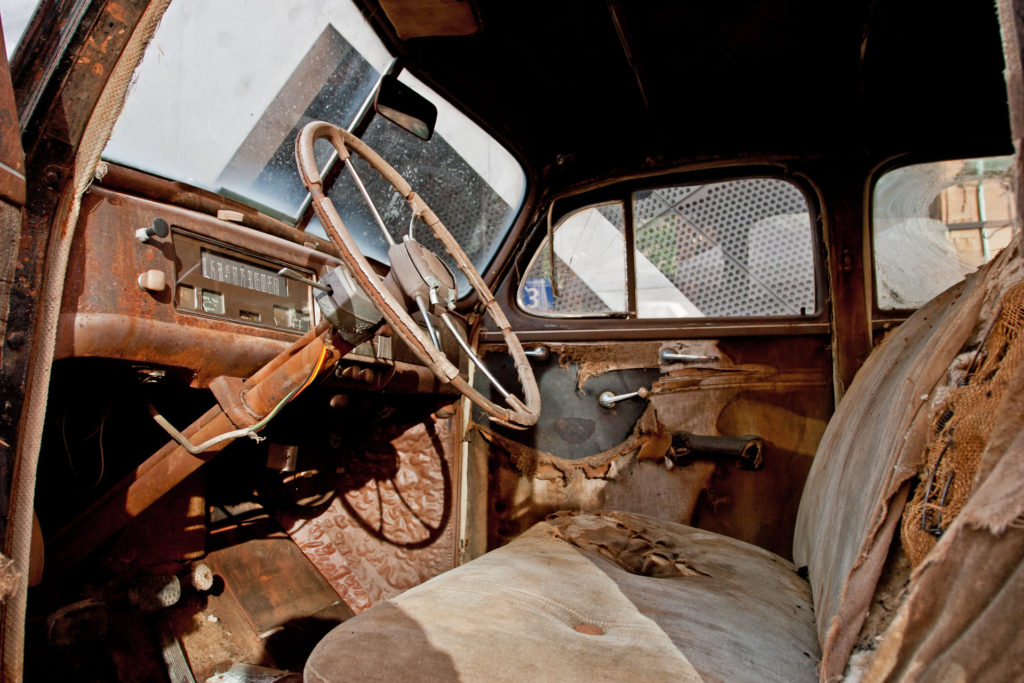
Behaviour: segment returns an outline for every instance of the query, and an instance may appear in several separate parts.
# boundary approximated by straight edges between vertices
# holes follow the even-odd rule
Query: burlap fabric
[[[966,373],[949,393],[944,410],[939,411],[934,423],[934,435],[929,445],[925,464],[913,497],[905,509],[902,524],[902,539],[909,559],[916,568],[960,512],[971,492],[981,455],[995,426],[998,409],[1011,377],[1024,358],[1024,283],[1007,290],[993,325],[979,348]]]

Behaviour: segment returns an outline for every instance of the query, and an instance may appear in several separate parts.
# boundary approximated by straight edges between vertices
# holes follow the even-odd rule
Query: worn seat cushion
[[[818,646],[808,583],[798,575],[793,564],[761,548],[730,538],[643,515],[607,512],[586,514],[562,513],[538,524],[508,545],[431,580],[336,627],[316,647],[305,666],[306,681],[427,679],[500,680],[555,680],[634,679],[796,681],[817,679]]]

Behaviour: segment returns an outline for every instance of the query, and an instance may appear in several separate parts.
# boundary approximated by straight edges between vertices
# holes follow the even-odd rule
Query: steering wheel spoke
[[[367,296],[393,330],[442,382],[450,383],[498,423],[521,428],[535,424],[540,410],[540,397],[533,371],[519,341],[486,284],[460,246],[426,203],[393,168],[361,140],[343,129],[324,122],[311,122],[302,129],[296,141],[296,156],[300,174],[313,199],[313,207],[328,235],[338,248],[352,278]],[[486,313],[500,330],[516,369],[523,394],[522,400],[502,387],[458,332],[450,317],[458,297],[454,275],[439,257],[414,239],[412,227],[416,220],[422,221],[433,233],[477,292]],[[392,270],[384,280],[376,274],[345,226],[331,200],[324,194],[322,177],[313,155],[313,146],[317,139],[328,139],[352,174],[360,193],[389,242],[388,256]],[[388,182],[409,203],[412,213],[408,234],[399,243],[392,238],[351,162],[350,153],[357,154]],[[442,350],[440,336],[431,319],[431,313],[440,318],[472,362],[504,398],[506,406],[498,405],[472,387]],[[410,315],[414,309],[421,313],[427,329],[422,329]]]

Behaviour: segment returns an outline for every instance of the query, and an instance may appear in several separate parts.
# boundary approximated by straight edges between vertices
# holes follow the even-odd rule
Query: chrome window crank
[[[650,390],[642,387],[632,392],[617,395],[610,391],[606,391],[599,395],[598,402],[601,407],[607,409],[613,408],[618,402],[632,398],[642,398],[647,399],[650,395]]]

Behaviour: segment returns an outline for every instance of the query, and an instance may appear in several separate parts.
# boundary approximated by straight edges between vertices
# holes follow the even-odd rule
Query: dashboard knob
[[[136,232],[136,238],[141,242],[145,243],[153,236],[164,238],[169,234],[169,225],[166,220],[159,218],[155,218],[150,227],[138,229]]]
[[[162,270],[152,269],[142,272],[138,277],[138,283],[141,288],[154,292],[162,291],[166,285],[166,275]]]

